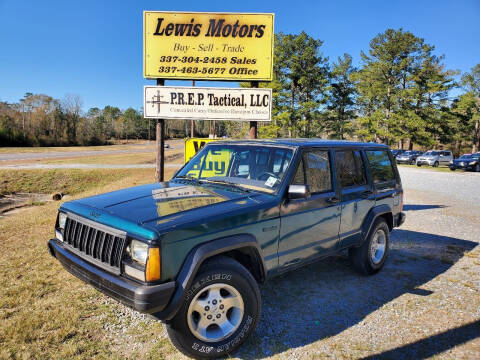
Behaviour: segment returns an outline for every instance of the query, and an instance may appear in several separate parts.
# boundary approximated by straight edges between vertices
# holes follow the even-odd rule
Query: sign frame
[[[219,121],[237,121],[246,122],[250,121],[269,122],[271,121],[272,113],[272,106],[273,98],[272,89],[268,88],[246,88],[206,87],[170,86],[161,86],[145,85],[144,87],[143,106],[145,119],[154,119],[161,118],[167,120],[193,120],[198,121],[202,120]],[[189,113],[182,113],[177,116],[170,116],[163,114],[157,114],[149,116],[146,116],[146,110],[148,102],[147,99],[147,88],[152,88],[160,90],[175,89],[180,89],[184,91],[190,91],[199,93],[203,90],[220,91],[224,90],[227,91],[241,92],[243,91],[248,92],[268,93],[269,97],[268,114],[268,120],[264,117],[257,117],[253,116],[249,117],[243,116],[226,118],[225,115],[220,115],[216,117],[209,117],[209,113],[203,113],[196,116],[189,116]],[[162,103],[160,99],[156,100],[161,104]],[[186,104],[180,104],[186,106],[191,106]],[[196,106],[202,106],[197,104]]]
[[[158,79],[177,80],[224,81],[256,81],[269,82],[273,80],[273,68],[274,46],[274,37],[275,39],[274,25],[275,13],[260,13],[238,12],[206,12],[184,11],[169,11],[143,10],[143,75],[145,79]],[[173,76],[168,74],[161,74],[147,73],[147,59],[150,55],[147,52],[147,35],[146,22],[147,14],[156,14],[154,13],[162,14],[177,15],[196,14],[205,15],[220,16],[224,15],[229,16],[252,16],[259,15],[271,17],[271,35],[269,59],[269,76],[244,76],[244,74],[240,74],[237,76],[217,76],[214,74],[202,74],[207,76],[196,76],[196,74],[188,73],[186,74]]]

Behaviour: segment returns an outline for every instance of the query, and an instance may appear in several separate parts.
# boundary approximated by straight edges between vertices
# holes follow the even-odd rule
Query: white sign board
[[[190,87],[155,86],[144,86],[144,117],[155,119],[212,120],[241,121],[271,121],[272,90],[263,88],[236,88]]]

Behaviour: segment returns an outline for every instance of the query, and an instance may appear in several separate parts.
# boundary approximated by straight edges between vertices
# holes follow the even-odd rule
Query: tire
[[[389,251],[390,239],[389,228],[384,218],[377,218],[375,221],[367,237],[361,246],[349,249],[349,257],[355,270],[362,275],[372,275],[380,271],[383,267],[388,256]],[[377,248],[378,251],[373,252],[373,247],[372,243],[381,239],[375,236],[383,236],[383,240],[378,243],[383,242],[383,253],[381,253],[381,247]]]
[[[261,309],[261,298],[258,284],[250,272],[235,260],[225,257],[219,257],[211,260],[201,267],[190,288],[185,291],[185,299],[178,313],[166,327],[170,340],[175,347],[187,356],[199,359],[209,359],[227,356],[238,348],[249,336],[255,328],[260,317]],[[224,333],[217,324],[222,320],[226,328]],[[222,299],[224,303],[229,300],[231,309],[223,308]],[[203,320],[206,325],[203,332],[198,326]],[[194,310],[203,309],[204,313]],[[228,317],[230,322],[225,321]]]
[[[480,172],[480,164],[476,164],[474,171],[476,172]]]
[[[434,168],[435,166],[435,168],[439,166],[439,162],[437,161],[435,161],[433,165]]]
[[[417,163],[417,166],[420,167],[421,167],[421,164]]]
[[[453,168],[450,168],[451,171],[455,171],[457,169]]]
[[[410,162],[410,165],[415,165],[415,160],[412,159]]]

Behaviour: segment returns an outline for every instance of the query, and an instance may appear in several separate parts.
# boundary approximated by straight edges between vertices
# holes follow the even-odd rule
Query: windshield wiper
[[[179,175],[181,176],[177,176],[172,180],[179,179],[191,181],[197,183],[201,183],[201,181],[197,178],[187,175]]]
[[[230,182],[225,180],[214,180],[206,179],[205,181],[209,183],[223,184],[232,187],[233,187],[238,189],[239,187],[242,191],[251,192],[251,190],[244,187],[239,184],[234,182]]]

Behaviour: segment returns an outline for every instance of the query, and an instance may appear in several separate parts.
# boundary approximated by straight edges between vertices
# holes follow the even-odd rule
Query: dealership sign
[[[150,118],[196,120],[254,121],[271,121],[272,90],[263,88],[244,88],[190,87],[155,86],[144,86],[144,118]]]
[[[274,24],[274,14],[266,14],[172,12],[144,11],[144,78],[181,79],[195,79],[247,81],[270,81],[272,77]]]

